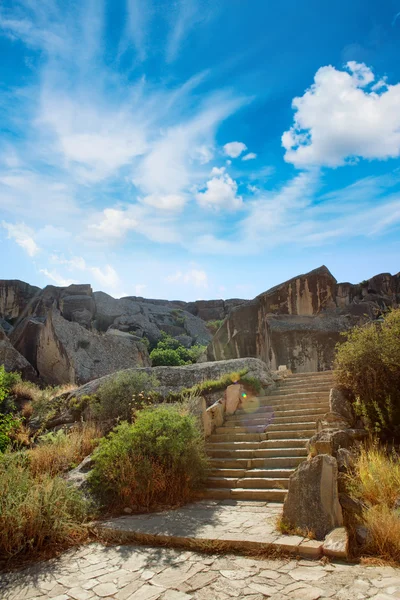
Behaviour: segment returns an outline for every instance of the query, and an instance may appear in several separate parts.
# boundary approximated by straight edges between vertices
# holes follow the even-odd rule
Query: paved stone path
[[[297,560],[260,560],[232,555],[220,556],[200,554],[170,549],[133,546],[103,547],[97,543],[66,552],[61,558],[37,564],[22,571],[0,576],[0,599],[5,600],[93,600],[110,598],[121,600],[226,600],[234,599],[259,600],[270,598],[277,600],[316,600],[320,599],[359,600],[370,598],[377,600],[388,600],[400,597],[400,569],[389,567],[370,567],[337,563],[324,565],[315,561]]]
[[[102,534],[113,533],[125,534],[118,541],[129,542],[142,541],[141,536],[146,536],[145,542],[150,544],[162,541],[189,543],[191,548],[200,549],[206,539],[210,545],[215,542],[229,542],[230,550],[263,549],[268,544],[277,550],[301,555],[308,558],[318,558],[322,553],[323,541],[319,542],[295,535],[281,535],[277,529],[277,521],[282,512],[282,504],[252,501],[220,500],[210,500],[206,499],[174,510],[114,518],[98,525]]]

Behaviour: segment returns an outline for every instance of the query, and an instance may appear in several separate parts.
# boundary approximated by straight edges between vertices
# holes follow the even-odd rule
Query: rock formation
[[[18,280],[0,280],[0,316],[7,322],[11,324],[17,320],[23,312],[30,301],[36,294],[40,292],[40,288],[28,284]]]
[[[1,326],[0,327],[0,365],[4,365],[6,371],[17,371],[21,373],[24,378],[33,381],[37,380],[37,374],[30,363],[14,348]]]
[[[398,306],[400,302],[400,275],[380,274],[370,280],[357,285],[346,283],[339,284],[326,267],[323,266],[307,274],[301,275],[273,288],[257,297],[252,301],[232,309],[228,317],[215,335],[208,349],[209,360],[217,360],[250,356],[261,358],[273,369],[277,369],[279,365],[286,365],[294,371],[301,372],[326,370],[331,368],[336,344],[341,340],[340,333],[368,318],[373,319],[380,315],[382,311],[391,306]]]

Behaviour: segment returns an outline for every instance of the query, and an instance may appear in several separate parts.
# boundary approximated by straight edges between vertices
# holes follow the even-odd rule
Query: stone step
[[[254,458],[248,461],[251,469],[257,469],[284,468],[282,467],[291,468],[297,468],[306,458],[306,454],[299,456],[281,456],[283,455],[276,456]]]
[[[244,417],[253,418],[266,418],[271,421],[274,417],[276,413],[274,407],[268,406],[258,406],[260,407],[251,409],[248,407],[245,409],[239,408],[235,413],[235,417],[239,419]],[[315,402],[307,402],[307,401],[300,405],[302,409],[312,411],[315,409],[319,409],[323,411],[321,416],[322,416],[329,411],[329,405],[325,401]],[[288,410],[292,409],[297,411],[299,405],[290,405],[286,405]],[[280,413],[284,407],[284,406],[280,407]]]
[[[260,469],[295,469],[304,460],[305,456],[295,457],[291,456],[285,457],[281,455],[277,457],[255,459],[237,458],[226,459],[224,458],[209,458],[209,469],[241,469],[245,470]]]
[[[257,458],[284,457],[307,457],[307,451],[305,447],[295,448],[281,448],[257,449],[256,450],[250,449],[234,449],[216,448],[208,449],[209,456],[222,459],[225,458],[229,459],[242,458],[253,459]]]
[[[302,372],[294,373],[286,378],[285,381],[300,378],[304,378],[311,379],[315,377],[320,377],[329,376],[333,377],[333,371],[331,370],[324,370],[326,371],[308,372]]]
[[[316,415],[307,413],[306,415],[293,417],[275,417],[275,415],[258,419],[247,420],[243,418],[232,421],[231,419],[226,421],[223,426],[216,428],[215,433],[217,435],[235,434],[244,433],[264,433],[265,427],[273,425],[304,424],[310,422],[315,423],[325,414],[321,410],[321,414]]]
[[[206,446],[207,452],[224,449],[231,450],[244,449],[249,450],[253,449],[286,448],[304,448],[309,438],[305,437],[306,438],[278,439],[267,440],[260,442],[233,441],[219,442],[208,442]]]
[[[209,470],[210,477],[231,477],[237,479],[248,477],[257,477],[280,478],[288,478],[295,471],[295,467],[291,468],[271,469],[251,469],[229,468],[214,468]]]
[[[288,439],[289,436],[291,440],[292,439],[303,439],[307,441],[314,435],[316,434],[316,427],[312,428],[289,432],[285,431],[275,431],[267,432],[268,441],[275,440],[280,440],[282,441]]]
[[[253,415],[257,413],[274,413],[278,411],[309,409],[315,408],[319,409],[326,408],[329,410],[329,404],[326,398],[320,398],[308,399],[308,398],[292,400],[290,398],[286,398],[284,402],[276,403],[268,403],[264,401],[262,403],[253,401],[251,403],[248,401],[237,410],[235,414],[236,415],[246,414]]]
[[[316,421],[309,420],[309,421],[297,423],[298,422],[286,423],[278,423],[274,422],[268,425],[267,429],[267,433],[270,433],[272,431],[286,431],[288,432],[305,430],[312,429],[316,427]]]
[[[319,396],[320,397],[325,398],[327,402],[329,399],[329,394],[327,390],[313,389],[298,391],[289,390],[284,393],[277,393],[255,397],[261,402],[264,401],[272,402],[276,401],[278,403],[282,402],[283,397],[287,397],[289,399],[313,399]],[[251,398],[256,398],[254,397],[248,397]]]
[[[283,502],[286,496],[287,491],[279,489],[262,489],[254,490],[256,489],[230,488],[210,488],[201,492],[199,496],[203,498],[220,499],[254,500],[270,502]]]
[[[237,488],[237,487],[245,489],[288,489],[289,478],[246,478],[238,479],[230,477],[209,477],[206,482],[207,488]]]
[[[217,433],[213,434],[207,438],[207,443],[228,442],[241,442],[239,441],[248,442],[256,442],[258,443],[267,439],[265,432],[253,433],[245,432],[232,432]]]
[[[307,420],[314,417],[319,418],[329,410],[329,405],[325,404],[320,407],[312,410],[308,408],[303,408],[292,410],[283,411],[281,410],[271,410],[267,413],[276,421],[278,419],[282,419],[282,422],[289,420],[300,422],[297,417]],[[235,414],[227,417],[224,426],[231,427],[237,422],[245,422],[251,424],[257,425],[256,421],[264,422],[266,417],[258,413],[247,413],[241,414],[235,413]]]

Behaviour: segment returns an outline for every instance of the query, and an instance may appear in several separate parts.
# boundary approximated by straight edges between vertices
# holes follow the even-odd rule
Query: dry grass
[[[36,385],[30,382],[20,380],[15,383],[12,387],[12,394],[16,396],[20,400],[30,401],[30,402],[38,400],[41,394],[42,394],[42,390]]]
[[[379,448],[376,443],[369,447],[365,446],[361,448],[355,464],[354,471],[348,478],[348,491],[353,498],[362,501],[365,506],[358,522],[368,527],[369,535],[366,543],[362,548],[362,552],[387,561],[400,561],[400,511],[397,505],[400,498],[400,464],[398,455],[394,453],[388,453],[385,448]]]
[[[91,424],[82,424],[72,429],[69,433],[59,432],[56,434],[43,436],[42,441],[33,449],[28,451],[30,462],[30,468],[33,475],[37,475],[45,473],[52,475],[64,472],[73,467],[78,465],[83,459],[91,453],[97,444],[96,440],[103,434],[98,426]]]
[[[0,461],[0,559],[5,559],[28,552],[38,552],[47,547],[66,547],[83,541],[87,536],[87,529],[86,524],[89,517],[88,504],[80,492],[68,484],[60,476],[52,477],[49,474],[34,476],[25,462],[16,457],[10,455]]]
[[[285,521],[281,515],[279,515],[276,522],[276,527],[279,532],[285,535],[295,535],[307,538],[311,540],[315,540],[316,538],[315,532],[307,528],[294,527],[289,524]]]

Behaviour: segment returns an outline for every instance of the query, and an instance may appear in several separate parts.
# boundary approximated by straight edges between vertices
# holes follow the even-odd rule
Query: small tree
[[[335,377],[338,384],[348,391],[354,402],[358,413],[363,416],[370,431],[387,440],[400,439],[400,308],[387,313],[382,322],[376,322],[354,328],[346,334],[347,340],[337,348],[335,364]]]

